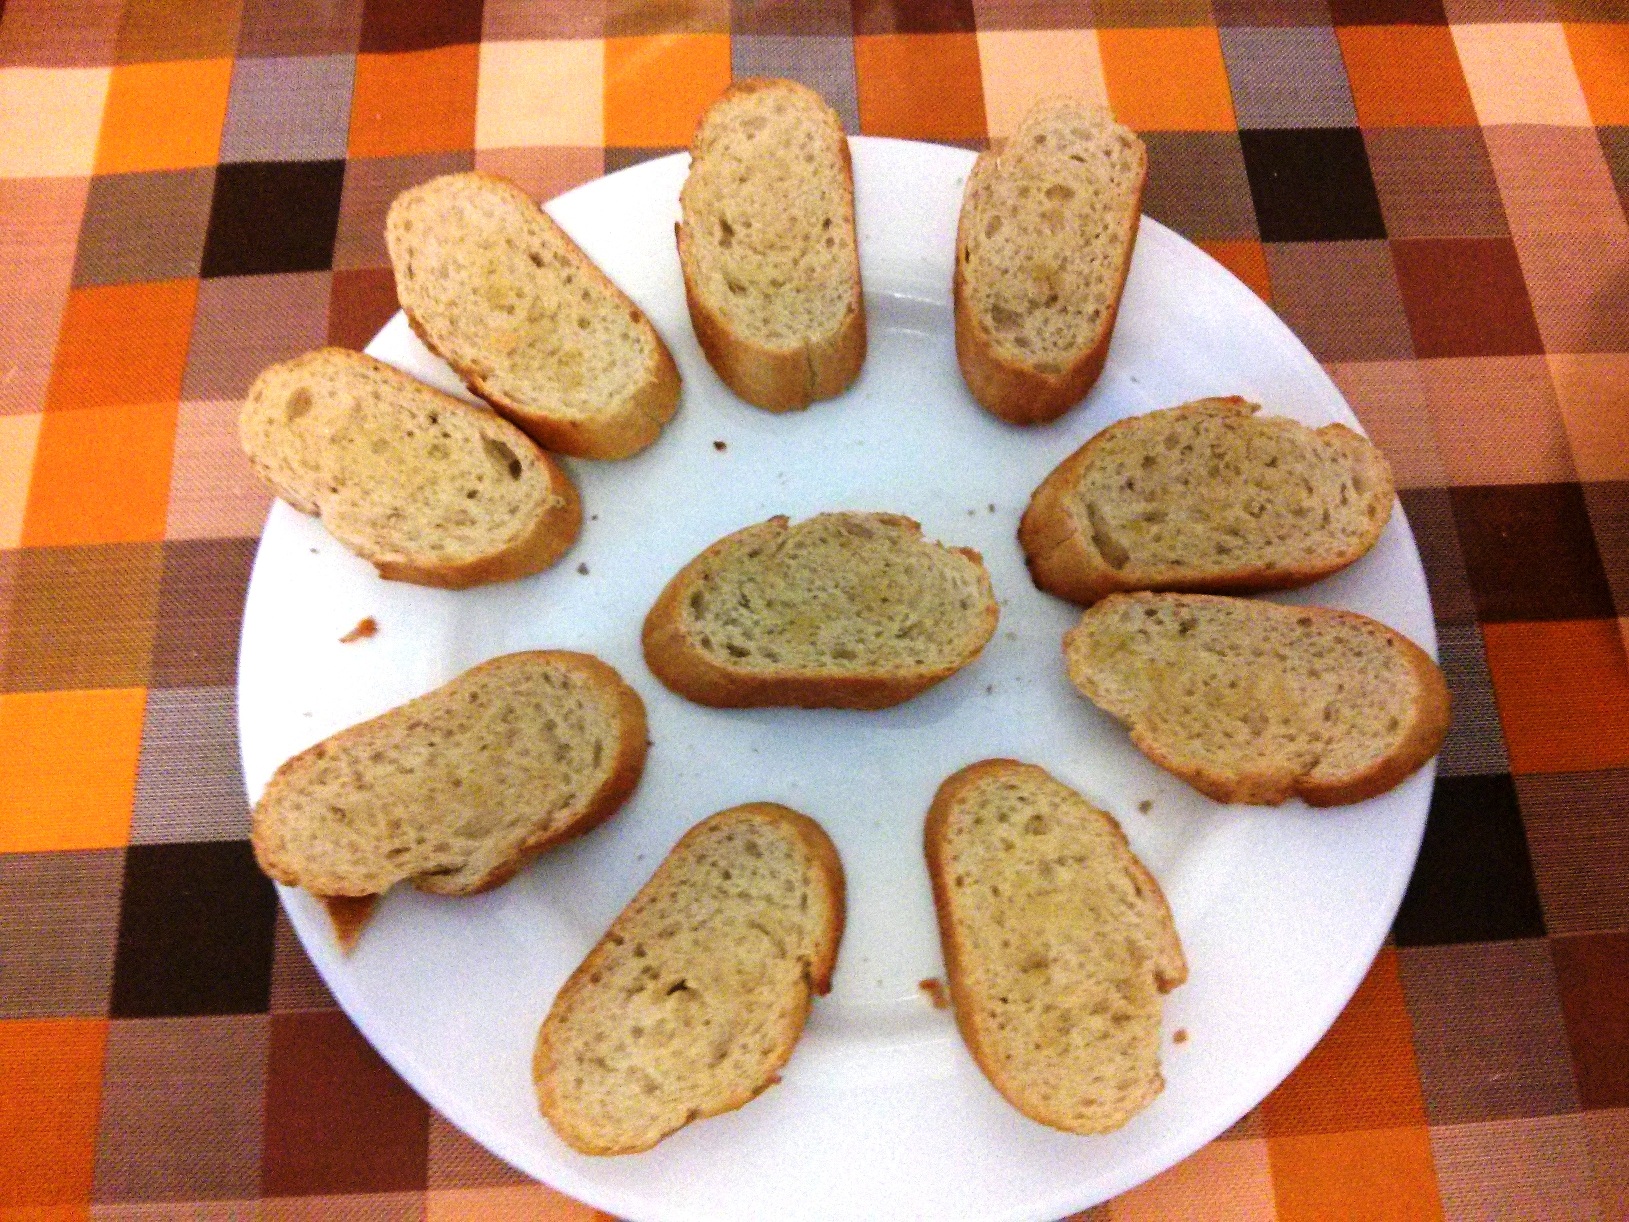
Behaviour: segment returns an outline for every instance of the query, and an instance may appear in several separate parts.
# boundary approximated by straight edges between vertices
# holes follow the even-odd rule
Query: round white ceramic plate
[[[728,394],[700,354],[688,322],[672,232],[687,159],[669,156],[593,182],[553,202],[548,210],[647,312],[670,346],[685,380],[679,414],[652,448],[627,462],[571,463],[588,514],[581,540],[552,571],[509,584],[451,593],[383,582],[309,519],[278,503],[267,524],[245,606],[238,690],[243,763],[251,797],[289,754],[507,651],[551,646],[590,651],[616,666],[647,702],[653,748],[636,796],[603,828],[546,856],[493,894],[453,900],[396,888],[347,959],[310,896],[285,890],[282,901],[315,965],[366,1037],[432,1105],[505,1160],[564,1191],[629,1220],[1053,1220],[1125,1190],[1189,1154],[1249,1110],[1305,1055],[1351,996],[1388,929],[1417,853],[1434,772],[1429,766],[1380,799],[1337,810],[1219,807],[1145,761],[1119,727],[1077,695],[1064,677],[1059,642],[1079,611],[1033,588],[1014,536],[1030,491],[1064,457],[1112,420],[1208,395],[1239,393],[1307,423],[1357,422],[1319,365],[1265,305],[1213,260],[1157,223],[1144,220],[1106,371],[1086,401],[1051,427],[1009,428],[976,407],[954,359],[949,291],[956,217],[972,154],[946,147],[864,138],[852,142],[870,346],[862,377],[845,396],[787,416],[762,413]],[[841,851],[849,884],[848,922],[831,995],[819,1000],[780,1084],[739,1111],[688,1126],[645,1155],[596,1159],[573,1154],[538,1116],[529,1069],[535,1035],[558,987],[685,829],[714,811],[751,799],[783,802],[820,820]],[[922,820],[938,783],[966,763],[1000,755],[1038,763],[1115,815],[1169,895],[1192,975],[1165,1003],[1164,1094],[1117,1134],[1086,1137],[1058,1133],[1021,1117],[980,1076],[946,1012],[932,1009],[918,982],[943,973],[922,849]],[[703,709],[666,692],[642,662],[638,630],[648,606],[679,567],[717,537],[783,512],[795,519],[831,509],[890,510],[920,519],[929,537],[983,552],[1002,606],[1001,625],[982,657],[907,705],[881,712]],[[1285,598],[1364,612],[1435,648],[1427,586],[1400,509],[1371,553],[1340,575]],[[460,385],[396,317],[368,351],[452,392]],[[348,645],[338,639],[366,615],[378,620],[378,636]]]

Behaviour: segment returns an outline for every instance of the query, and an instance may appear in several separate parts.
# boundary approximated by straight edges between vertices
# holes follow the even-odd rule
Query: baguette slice
[[[399,299],[416,334],[460,374],[470,388],[549,450],[584,458],[624,458],[650,445],[675,412],[681,383],[670,353],[645,315],[518,186],[494,176],[470,171],[439,177],[400,194],[389,209],[385,232]]]
[[[1133,854],[1118,823],[1039,767],[999,758],[970,765],[944,781],[926,817],[925,847],[956,1020],[965,1042],[986,1077],[1017,1109],[1038,1122],[1073,1133],[1100,1133],[1119,1128],[1164,1088],[1159,1066],[1161,996],[1187,979],[1187,967],[1172,917],[1159,885]]]
[[[500,656],[470,669],[438,689],[331,737],[286,761],[276,772],[253,810],[251,839],[258,863],[271,878],[325,898],[341,939],[354,941],[376,898],[404,879],[432,894],[467,895],[499,886],[540,852],[601,823],[620,807],[639,781],[648,747],[644,704],[613,668],[591,655],[560,651],[531,651]]]
[[[840,119],[816,92],[790,80],[745,79],[736,83],[705,113],[692,144],[690,172],[682,190],[677,240],[693,329],[709,361],[727,387],[749,403],[773,411],[788,411],[840,394],[858,376],[867,347],[855,221],[851,157]]]
[[[708,547],[670,581],[644,620],[643,648],[649,668],[669,689],[697,703],[718,707],[794,706],[875,709],[902,703],[972,662],[993,634],[999,612],[981,556],[971,549],[947,547],[925,540],[915,520],[890,514],[842,512],[817,515],[794,526],[783,515],[732,534]]]
[[[1043,423],[1057,418],[1085,396],[1104,366],[1136,236],[1148,160],[1141,140],[1106,112],[1065,98],[1038,102],[1009,140],[979,155],[967,182],[959,223],[953,287],[957,355],[965,381],[978,403],[1014,425]]]
[[[688,831],[561,989],[539,1033],[532,1067],[541,1112],[564,1140],[583,1154],[639,1153],[693,1120],[739,1108],[773,1084],[801,1035],[814,993],[828,993],[844,922],[844,876],[836,850],[816,821],[783,806],[758,802],[717,813]]]
[[[1395,495],[1391,468],[1366,438],[1336,423],[1315,430],[1283,417],[1255,415],[1259,405],[1233,397],[1202,400],[1121,421],[1099,432],[1051,473],[1036,491],[1019,526],[1019,540],[1037,587],[1086,606],[1114,591],[1153,590],[1244,592],[1301,586],[1330,575],[1358,559],[1374,545],[1389,519]]]
[[[1438,752],[1449,726],[1450,698],[1441,670],[1417,645],[1384,625],[1356,613],[1210,595],[1114,594],[1090,608],[1063,640],[1069,678],[1087,698],[1130,728],[1133,743],[1152,760],[1217,801],[1276,805],[1295,795],[1318,807],[1358,802],[1391,789]]]
[[[302,512],[319,516],[328,531],[389,579],[445,588],[459,588],[520,577],[549,567],[570,547],[579,533],[582,515],[579,494],[567,474],[521,432],[491,412],[445,394],[363,354],[326,347],[269,367],[251,385],[240,416],[240,441],[253,469],[274,493]]]

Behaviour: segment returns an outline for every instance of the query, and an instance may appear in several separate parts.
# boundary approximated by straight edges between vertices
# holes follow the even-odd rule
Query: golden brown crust
[[[827,833],[817,822],[802,813],[776,803],[749,803],[719,812],[688,830],[559,990],[538,1035],[531,1067],[541,1112],[561,1138],[579,1153],[602,1156],[641,1153],[692,1121],[739,1109],[778,1081],[778,1071],[787,1063],[805,1027],[813,996],[827,994],[844,930],[846,882],[840,859]],[[764,1079],[711,1106],[696,1110],[685,1120],[646,1142],[625,1145],[603,1140],[593,1131],[578,1125],[560,1097],[555,1069],[554,1030],[579,995],[594,987],[594,978],[611,949],[610,940],[653,891],[683,847],[718,820],[751,821],[776,825],[793,834],[809,855],[816,882],[826,891],[830,920],[805,976],[805,988],[780,1032],[773,1058]]]
[[[1062,462],[1038,485],[1020,522],[1018,539],[1034,583],[1038,588],[1085,607],[1113,593],[1143,590],[1238,594],[1303,587],[1351,565],[1372,549],[1390,517],[1377,522],[1369,535],[1350,548],[1334,554],[1324,564],[1267,568],[1256,564],[1199,576],[1185,568],[1115,568],[1104,560],[1069,508],[1069,501],[1100,448],[1116,433],[1136,427],[1146,417],[1133,416],[1102,429]],[[1365,439],[1339,423],[1316,429],[1318,435],[1348,446],[1358,445],[1373,456],[1389,485],[1392,475],[1383,455]],[[1232,407],[1231,414],[1251,415],[1257,406],[1236,395],[1169,408],[1172,413],[1215,412],[1211,404],[1225,403]]]
[[[857,257],[854,269],[850,310],[835,332],[797,349],[772,349],[736,334],[695,286],[688,225],[682,220],[674,225],[688,308],[697,341],[718,376],[732,392],[750,404],[776,413],[802,409],[814,402],[839,395],[857,378],[866,356],[867,340],[862,286]],[[812,98],[840,125],[827,103],[814,91],[794,81],[748,78],[734,83],[708,110],[745,95],[782,89]],[[847,224],[859,251],[855,226],[851,154],[845,137],[839,141],[847,190],[845,198]],[[690,149],[693,160],[701,156],[697,143]],[[697,140],[708,119],[705,114],[697,129]]]
[[[583,275],[606,291],[627,313],[652,342],[652,361],[641,386],[614,417],[583,420],[549,413],[545,406],[515,402],[487,384],[478,371],[446,354],[406,304],[402,308],[411,328],[425,346],[455,370],[467,387],[546,450],[584,459],[612,460],[628,457],[651,445],[676,412],[680,390],[680,376],[667,346],[646,315],[527,193],[508,180],[482,171],[469,173],[509,193],[535,210],[554,235],[575,255]]]
[[[649,746],[647,719],[643,701],[614,668],[593,655],[569,651],[525,651],[536,661],[567,665],[587,673],[595,684],[611,690],[617,703],[618,752],[607,777],[574,820],[523,841],[511,856],[474,882],[450,888],[439,875],[407,880],[425,892],[450,895],[476,894],[500,886],[542,852],[597,827],[618,810],[639,783]],[[369,734],[377,721],[395,715],[425,697],[421,696],[333,735],[285,761],[268,782],[251,815],[251,843],[259,868],[273,880],[289,886],[306,885],[298,863],[285,860],[263,813],[320,752]],[[319,897],[326,906],[343,949],[350,951],[381,896],[371,892],[349,897],[330,890]],[[509,653],[477,665],[449,682],[464,680],[486,668],[505,664],[522,655]]]
[[[967,765],[941,783],[930,806],[924,825],[924,847],[955,1020],[966,1047],[988,1080],[1017,1110],[1034,1121],[1065,1131],[1103,1132],[1116,1128],[1159,1093],[1164,1081],[1158,1079],[1146,1098],[1129,1106],[1122,1121],[1102,1129],[1082,1130],[1072,1127],[1067,1117],[1052,1111],[1029,1096],[1021,1083],[1014,1080],[988,1048],[977,1020],[980,1005],[968,982],[965,967],[969,954],[954,916],[945,845],[948,822],[963,792],[989,778],[1034,770],[1048,776],[1037,766],[1006,758],[993,758]],[[1119,822],[1109,817],[1113,832],[1126,849],[1145,896],[1156,902],[1173,944],[1178,970],[1166,973],[1154,967],[1156,987],[1163,994],[1187,981],[1187,963],[1176,937],[1170,907],[1156,879],[1133,854]]]
[[[665,687],[696,703],[719,708],[776,707],[882,709],[907,701],[972,663],[993,634],[1000,614],[980,553],[968,548],[950,548],[979,566],[985,594],[984,626],[975,646],[963,657],[946,666],[902,673],[875,671],[832,676],[809,671],[755,672],[726,666],[693,645],[683,627],[682,607],[692,588],[720,554],[749,532],[788,529],[789,519],[779,516],[718,540],[689,562],[664,588],[643,623],[642,642],[647,665]],[[875,516],[906,525],[920,536],[921,526],[912,519],[883,514]]]
[[[1129,729],[1132,743],[1150,760],[1217,802],[1228,804],[1277,805],[1299,795],[1310,806],[1323,807],[1356,803],[1388,791],[1419,769],[1440,750],[1451,721],[1451,697],[1440,667],[1412,641],[1371,617],[1338,609],[1296,606],[1297,613],[1350,622],[1391,637],[1403,655],[1418,686],[1413,720],[1397,746],[1363,771],[1336,779],[1318,780],[1288,770],[1243,774],[1176,757],[1143,726],[1109,711]],[[1098,604],[1108,611],[1116,599],[1146,601],[1160,596],[1150,593],[1114,593]],[[1200,593],[1177,596],[1189,601],[1221,600],[1227,597]],[[1063,647],[1066,657],[1078,626],[1065,635]]]
[[[1044,374],[999,354],[980,324],[967,296],[964,269],[968,248],[967,226],[971,223],[969,200],[976,175],[988,171],[1000,149],[994,148],[981,153],[967,181],[959,220],[953,279],[954,328],[958,363],[974,399],[995,416],[1018,426],[1052,422],[1082,400],[1098,379],[1106,362],[1138,232],[1141,199],[1146,181],[1146,157],[1130,207],[1130,224],[1122,263],[1097,343],[1059,374]]]

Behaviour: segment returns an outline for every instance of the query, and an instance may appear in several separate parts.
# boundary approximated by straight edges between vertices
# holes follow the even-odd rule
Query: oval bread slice
[[[698,703],[719,707],[795,706],[876,709],[904,702],[971,663],[993,634],[999,613],[982,557],[971,549],[946,547],[924,539],[918,522],[894,514],[823,513],[794,526],[782,515],[713,543],[669,582],[647,616],[643,632],[644,653],[651,670],[671,690]]]
[[[533,1071],[541,1111],[560,1136],[582,1153],[607,1155],[642,1152],[690,1121],[739,1108],[774,1083],[802,1033],[813,995],[828,992],[844,922],[844,877],[836,849],[816,821],[783,806],[759,802],[719,812],[688,831],[563,986],[538,1034]]]
[[[746,79],[736,83],[705,113],[692,144],[690,172],[682,190],[677,240],[692,324],[699,343],[722,382],[747,402],[772,411],[792,410],[839,394],[858,376],[867,347],[855,224],[851,159],[840,119],[817,93],[791,80]]]
[[[1074,1133],[1103,1133],[1120,1127],[1164,1088],[1159,1066],[1162,994],[1186,981],[1187,967],[1168,905],[1157,882],[1134,856],[1118,822],[1037,766],[997,758],[966,767],[943,782],[927,815],[925,847],[956,1021],[970,1052],[991,1083],[1020,1111],[1038,1122]]]
[[[645,315],[518,186],[486,173],[470,172],[441,176],[400,194],[387,215],[386,236],[399,300],[415,332],[480,395],[547,449],[583,458],[620,459],[649,446],[675,412],[681,383],[670,353]]]
[[[1336,572],[1363,556],[1378,539],[1391,514],[1396,491],[1387,461],[1366,438],[1337,423],[1314,430],[1284,417],[1257,415],[1259,405],[1233,397],[1207,399],[1123,420],[1099,432],[1048,476],[1035,492],[1020,524],[1019,540],[1038,587],[1083,605],[1119,590],[1242,592],[1302,586]]]
[[[302,512],[319,516],[328,531],[389,579],[445,588],[459,588],[520,577],[549,567],[572,545],[580,530],[582,513],[578,492],[566,473],[520,431],[490,411],[449,396],[363,354],[326,347],[269,367],[251,385],[240,416],[240,441],[254,471],[277,495]]]
[[[639,781],[648,747],[644,703],[613,668],[591,655],[561,651],[529,651],[501,656],[470,669],[443,686],[302,751],[278,768],[252,812],[252,842],[259,866],[273,879],[327,897],[373,897],[407,879],[424,892],[470,895],[505,882],[535,855],[604,821],[621,806]],[[368,911],[366,904],[330,905],[338,929],[359,928]]]
[[[1014,424],[1044,423],[1058,417],[1083,398],[1102,372],[1132,256],[1147,170],[1147,153],[1139,138],[1105,111],[1068,99],[1038,102],[1007,141],[979,155],[967,182],[959,221],[953,287],[956,347],[961,371],[975,399],[990,412]]]
[[[1352,803],[1387,791],[1437,753],[1449,726],[1450,696],[1440,669],[1417,645],[1379,622],[1351,612],[1210,595],[1141,593],[1112,595],[1088,609],[1063,642],[1069,678],[1087,698],[1130,728],[1132,741],[1149,758],[1219,802],[1277,804],[1297,795],[1314,807]]]

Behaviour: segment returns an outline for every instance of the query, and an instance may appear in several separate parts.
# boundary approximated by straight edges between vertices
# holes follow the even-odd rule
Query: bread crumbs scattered
[[[1173,1033],[1173,1044],[1182,1044],[1187,1042],[1189,1038],[1189,1032],[1185,1029],[1179,1029]]]
[[[989,503],[987,506],[987,511],[993,515],[996,511],[996,505],[993,503]]]
[[[1153,804],[1151,800],[1145,799],[1137,803],[1137,808],[1140,813],[1146,814],[1151,811]]]
[[[590,571],[589,566],[585,563],[580,563],[577,567],[577,572],[581,575],[588,575]]]
[[[714,440],[712,444],[714,449],[721,452],[727,450],[727,443],[723,440]]]
[[[950,1004],[944,985],[938,978],[926,978],[919,982],[919,989],[926,995],[935,1009],[940,1010],[948,1009]]]
[[[354,628],[340,638],[340,643],[353,643],[357,641],[375,636],[378,630],[378,624],[374,617],[368,616],[359,621]]]

